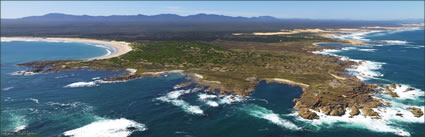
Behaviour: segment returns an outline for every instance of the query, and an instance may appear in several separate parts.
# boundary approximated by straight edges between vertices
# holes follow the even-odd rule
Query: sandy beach
[[[263,32],[243,33],[232,33],[232,35],[240,36],[241,35],[256,35],[261,36],[282,35],[288,35],[302,33],[311,33],[316,34],[322,37],[328,38],[332,38],[333,34],[334,35],[345,33],[365,32],[374,31],[395,30],[411,29],[412,28],[423,27],[425,26],[424,22],[419,24],[403,24],[400,26],[396,27],[392,27],[374,26],[370,27],[350,28],[329,29],[321,29],[317,28],[313,29],[302,29],[286,30],[282,30],[278,32]],[[358,40],[344,40],[346,41],[350,44],[355,45],[364,45],[366,44],[362,41]]]
[[[124,54],[132,50],[131,46],[128,45],[131,44],[126,42],[120,41],[114,41],[98,40],[94,39],[78,38],[52,38],[32,37],[1,37],[1,41],[38,41],[67,42],[87,43],[107,46],[114,49],[114,52],[111,53],[103,56],[91,58],[88,60],[99,59],[106,59],[116,57]]]

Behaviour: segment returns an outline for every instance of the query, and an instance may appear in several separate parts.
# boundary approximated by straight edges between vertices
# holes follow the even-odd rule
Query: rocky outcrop
[[[329,115],[331,112],[332,111],[330,107],[328,106],[323,106],[325,107],[321,107],[320,110],[320,111],[326,115]]]
[[[380,117],[379,114],[372,109],[370,108],[364,108],[360,110],[362,111],[361,112],[366,116],[371,116],[373,118],[379,118]]]
[[[349,116],[355,116],[359,114],[360,112],[358,108],[354,106],[350,107],[350,109],[351,110],[349,114],[351,115]]]
[[[384,89],[383,90],[389,95],[394,98],[399,97],[397,93],[392,91],[392,89],[396,88],[395,87],[395,83],[393,86],[393,84],[389,84],[391,85],[384,87]],[[393,87],[395,88],[392,88]]]
[[[334,116],[341,116],[345,114],[345,109],[341,107],[336,108],[332,109],[332,110],[329,115]]]
[[[424,115],[423,111],[419,108],[413,107],[408,107],[407,109],[411,111],[415,117],[420,117]]]
[[[315,119],[319,119],[319,116],[314,112],[313,112],[306,108],[301,109],[298,113],[299,115],[300,116],[305,119],[309,119],[311,120]]]
[[[387,86],[390,88],[395,89],[396,88],[396,84],[393,83]]]

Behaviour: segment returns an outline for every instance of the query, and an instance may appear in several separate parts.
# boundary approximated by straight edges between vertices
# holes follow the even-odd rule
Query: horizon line
[[[78,14],[70,14],[66,13],[52,12],[53,13],[48,13],[41,15],[35,15],[22,17],[14,18],[0,18],[1,20],[6,19],[21,19],[29,17],[40,17],[45,16],[51,14],[59,14],[73,16],[82,16],[101,17],[121,16],[150,16],[169,15],[175,15],[181,17],[186,17],[198,15],[212,15],[229,17],[238,18],[252,18],[267,17],[271,17],[277,19],[298,19],[317,20],[347,20],[366,21],[388,21],[407,20],[421,20],[424,22],[425,22],[425,18],[415,18],[395,19],[352,19],[348,18],[342,19],[343,18],[338,19],[334,18],[335,19],[330,18],[326,19],[312,18],[280,18],[268,15],[256,16],[236,16],[219,14],[199,13],[187,15],[181,15],[174,13],[162,13],[150,15],[144,14],[124,14],[118,15],[120,14],[110,15],[98,15]]]

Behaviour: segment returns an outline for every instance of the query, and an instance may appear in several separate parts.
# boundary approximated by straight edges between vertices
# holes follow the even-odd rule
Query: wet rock
[[[306,108],[302,109],[301,109],[298,114],[300,114],[298,115],[305,119],[309,119],[311,120],[315,119],[319,119],[319,116],[314,112],[313,112]]]
[[[331,112],[331,110],[329,106],[324,106],[326,107],[322,107],[321,106],[320,111],[326,115],[329,115]]]
[[[341,108],[335,108],[337,109],[332,109],[332,111],[330,113],[331,116],[341,116],[345,114],[345,109]]]
[[[396,84],[393,83],[391,84],[387,86],[393,89],[397,88],[396,87]]]
[[[419,108],[413,107],[408,107],[407,109],[411,111],[414,115],[416,117],[420,117],[424,115],[423,111]]]
[[[351,115],[349,116],[355,116],[359,114],[360,112],[358,108],[354,106],[353,106],[349,109],[351,110],[349,114]]]
[[[389,87],[390,86],[388,86],[384,88],[384,91],[389,95],[394,98],[399,97],[397,93],[392,91]]]
[[[406,92],[411,91],[416,89],[412,88],[409,88],[411,87],[407,88],[404,92]]]
[[[385,102],[385,104],[387,107],[391,107],[392,106],[390,102]]]
[[[379,117],[379,114],[372,109],[370,108],[364,108],[362,110],[361,108],[361,112],[366,116],[377,117]]]
[[[399,113],[396,113],[396,116],[403,117],[403,114]]]

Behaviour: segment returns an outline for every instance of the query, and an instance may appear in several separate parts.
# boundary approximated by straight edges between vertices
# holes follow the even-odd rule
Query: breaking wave
[[[121,119],[108,119],[97,121],[76,129],[71,130],[64,132],[65,137],[66,136],[77,137],[126,137],[132,134],[133,132],[138,131],[143,131],[147,130],[147,128],[144,124],[140,123],[130,120],[123,118],[119,118]]]
[[[204,113],[203,111],[199,106],[191,105],[185,101],[181,99],[177,99],[182,95],[192,93],[197,91],[198,90],[193,90],[193,92],[191,92],[191,89],[186,89],[188,90],[178,90],[172,91],[163,96],[156,98],[156,99],[161,101],[163,102],[167,102],[173,104],[173,105],[181,108],[186,112],[190,114],[203,115]]]
[[[30,98],[27,100],[30,100],[36,103],[37,104],[39,104],[39,100],[35,98]]]
[[[366,35],[374,33],[383,32],[381,31],[369,31],[367,32],[361,32],[347,33],[339,34],[331,36],[331,38],[341,39],[350,40],[368,41],[370,41],[370,40],[365,38]]]
[[[356,65],[346,69],[350,75],[356,76],[359,79],[363,81],[373,79],[384,76],[378,70],[382,69],[382,65],[387,64],[383,62],[378,62],[366,60],[351,59],[351,58],[344,56],[337,55],[336,53],[340,52],[343,50],[349,50],[358,49],[356,48],[348,48],[344,47],[343,49],[325,49],[321,51],[314,51],[311,53],[323,55],[328,55],[335,56],[340,58],[340,60],[347,61],[353,61],[359,63]]]
[[[422,100],[419,98],[425,96],[425,92],[417,88],[414,88],[412,86],[404,84],[400,84],[398,87],[397,85],[395,89],[390,88],[392,91],[393,92],[397,93],[397,95],[400,96],[395,99],[402,100],[415,100],[413,101]],[[394,99],[391,96],[388,95],[386,96],[383,97],[390,99]],[[414,89],[408,91],[408,88],[412,88]],[[422,102],[423,104],[423,101]]]
[[[383,40],[380,42],[382,42],[387,45],[406,45],[409,43],[407,41],[395,40]]]
[[[272,111],[260,106],[252,104],[248,105],[246,105],[240,109],[243,111],[254,117],[266,120],[281,127],[283,127],[292,130],[300,130],[303,128],[299,127],[290,121],[282,118],[277,114]]]
[[[240,102],[245,100],[247,99],[243,97],[238,95],[215,95],[211,94],[201,93],[202,94],[198,94],[199,100],[212,107],[217,107],[221,104],[231,104],[235,102]]]
[[[18,71],[10,73],[10,75],[20,75],[25,76],[38,74],[40,73],[36,73],[27,71]]]
[[[10,124],[2,126],[1,132],[3,133],[6,132],[18,132],[23,130],[28,126],[29,122],[29,117],[22,115],[28,111],[24,109],[18,109],[16,110],[2,110],[2,122],[6,121]]]
[[[95,81],[92,81],[88,82],[76,82],[69,84],[63,87],[68,88],[83,87],[90,87],[97,86],[96,82]]]
[[[2,88],[2,91],[7,91],[14,88],[13,86],[10,87]]]

